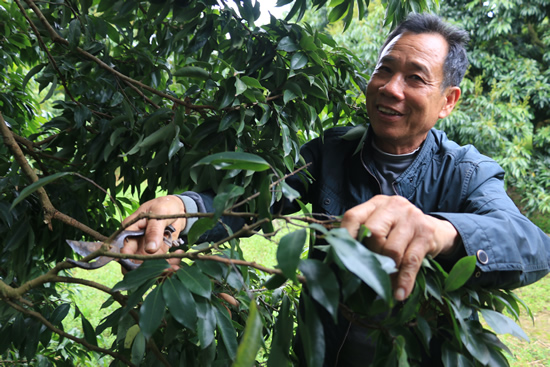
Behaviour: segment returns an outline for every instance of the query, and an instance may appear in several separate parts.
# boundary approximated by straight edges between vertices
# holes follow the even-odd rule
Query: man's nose
[[[404,93],[403,94],[404,88],[404,78],[399,74],[393,74],[379,90],[388,96],[393,97],[397,99],[403,99]]]

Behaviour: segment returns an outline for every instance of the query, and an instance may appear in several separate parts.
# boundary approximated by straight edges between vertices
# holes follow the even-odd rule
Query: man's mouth
[[[385,114],[396,116],[402,116],[402,114],[390,108],[389,108],[382,106],[377,106],[378,111],[379,111]]]

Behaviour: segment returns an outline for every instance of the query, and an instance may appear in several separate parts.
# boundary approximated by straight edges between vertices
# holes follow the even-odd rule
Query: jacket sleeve
[[[484,287],[510,289],[530,284],[548,274],[550,266],[550,237],[520,213],[518,209],[505,192],[503,181],[504,171],[495,161],[487,160],[472,166],[463,183],[460,202],[463,203],[457,213],[430,213],[447,220],[452,223],[459,233],[466,253],[477,257],[477,268],[470,282]]]
[[[214,192],[208,191],[199,193],[188,191],[178,195],[183,202],[185,206],[186,213],[190,214],[197,213],[213,213],[214,211],[213,201],[215,196]],[[229,236],[228,228],[235,232],[244,226],[245,222],[244,218],[229,216],[222,216],[221,219],[222,224],[218,223],[210,230],[206,232],[199,238],[199,242],[213,242],[218,241]],[[187,220],[186,227],[180,232],[180,236],[186,236],[193,224],[197,221],[198,217],[192,217]]]

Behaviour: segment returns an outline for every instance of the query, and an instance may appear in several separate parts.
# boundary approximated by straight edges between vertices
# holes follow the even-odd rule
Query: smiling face
[[[438,33],[427,33],[417,34],[405,32],[392,40],[383,50],[375,70],[371,77],[366,91],[367,107],[377,146],[384,151],[394,154],[403,154],[413,151],[420,146],[437,120],[450,114],[460,96],[460,88],[453,86],[441,89],[444,77],[443,68],[448,48],[446,40]]]

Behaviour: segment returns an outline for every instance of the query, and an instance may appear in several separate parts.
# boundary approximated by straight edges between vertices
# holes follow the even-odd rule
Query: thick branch
[[[17,143],[14,138],[5,121],[1,112],[0,113],[0,132],[3,136],[4,142],[5,144],[12,153],[15,159],[20,166],[23,172],[31,183],[38,181],[38,177],[34,171],[28,163],[22,151]],[[53,207],[44,189],[40,188],[36,191],[44,207],[48,206]]]
[[[543,49],[546,49],[546,45],[540,39],[537,33],[533,24],[532,23],[528,23],[527,26],[528,32],[530,36],[532,43],[538,46]]]
[[[105,236],[70,217],[56,210],[43,187],[39,187],[36,191],[44,211],[44,221],[51,228],[51,220],[56,219],[77,228],[99,240],[106,240]],[[38,176],[29,164],[21,149],[15,140],[12,133],[7,126],[0,111],[0,134],[3,134],[4,143],[13,154],[15,159],[30,182],[33,183],[39,180]]]

